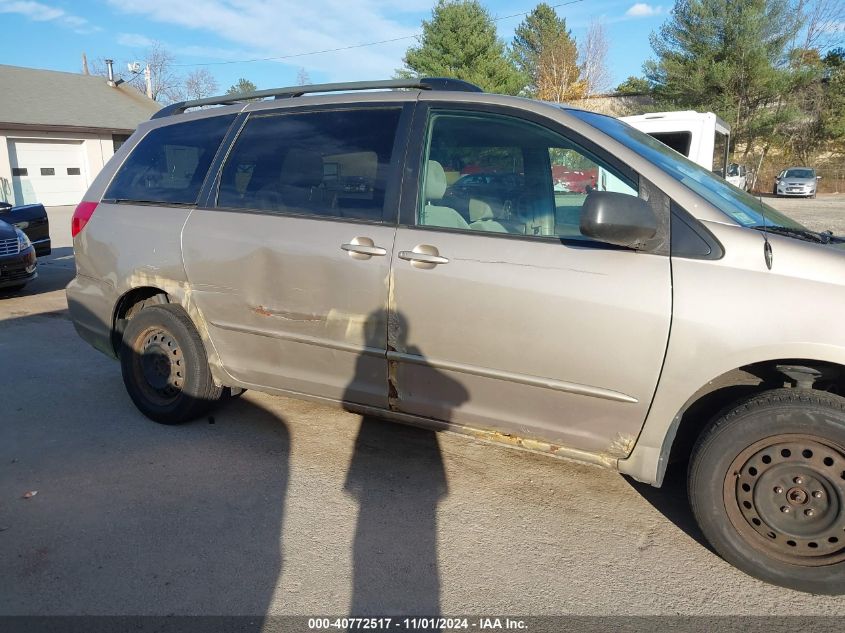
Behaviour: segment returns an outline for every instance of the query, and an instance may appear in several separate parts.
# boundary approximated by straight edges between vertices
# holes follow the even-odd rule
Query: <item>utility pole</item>
[[[146,88],[146,94],[148,98],[153,99],[152,81],[150,65],[146,64],[144,72]]]
[[[90,75],[89,70],[87,58],[85,51],[82,54],[82,74],[85,75]]]

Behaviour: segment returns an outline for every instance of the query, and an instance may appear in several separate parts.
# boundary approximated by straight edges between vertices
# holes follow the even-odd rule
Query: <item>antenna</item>
[[[767,223],[767,219],[765,213],[765,205],[762,200],[762,197],[758,191],[758,200],[761,206],[760,209],[761,216],[763,220],[763,229],[762,233],[764,238],[764,258],[768,269],[771,270],[773,262],[773,253],[771,245],[768,240]]]

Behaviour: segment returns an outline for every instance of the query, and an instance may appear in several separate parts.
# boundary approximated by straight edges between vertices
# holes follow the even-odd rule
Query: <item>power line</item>
[[[182,67],[225,65],[283,60],[335,52],[350,50],[417,38],[422,34],[420,32],[412,35],[377,41],[351,45],[341,47],[263,58],[198,63],[190,64],[173,64],[173,66]],[[532,11],[526,11],[492,19],[495,22],[526,15]],[[554,9],[583,2],[586,0],[569,0],[569,1],[550,6],[550,8]]]

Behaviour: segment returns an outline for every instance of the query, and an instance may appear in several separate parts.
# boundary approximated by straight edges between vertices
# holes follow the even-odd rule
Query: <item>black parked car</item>
[[[0,202],[0,221],[11,225],[23,231],[27,236],[35,249],[36,256],[40,257],[51,254],[51,245],[48,216],[45,207],[41,204],[31,204],[14,207],[7,202]]]
[[[25,233],[20,229],[0,220],[0,291],[17,290],[24,287],[27,283],[37,276],[36,252],[34,247]]]

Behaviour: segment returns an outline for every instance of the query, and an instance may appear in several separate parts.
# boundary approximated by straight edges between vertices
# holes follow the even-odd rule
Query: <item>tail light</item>
[[[98,205],[98,202],[90,202],[82,201],[76,208],[72,217],[71,228],[72,238],[82,231],[92,216]]]

